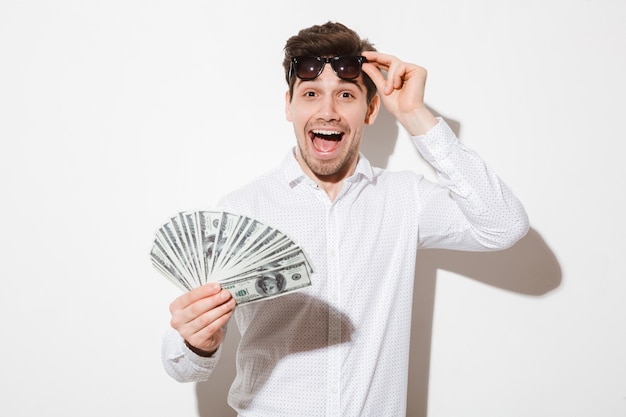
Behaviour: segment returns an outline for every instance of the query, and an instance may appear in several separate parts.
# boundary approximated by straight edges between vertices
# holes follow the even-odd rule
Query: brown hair
[[[361,39],[358,34],[341,23],[330,21],[322,25],[315,25],[305,29],[300,30],[298,34],[288,39],[284,48],[284,57],[283,64],[286,80],[289,86],[289,94],[292,95],[296,77],[289,77],[292,58],[298,56],[312,56],[329,57],[347,55],[360,55],[362,51],[375,51],[374,46],[366,39]],[[376,87],[368,75],[362,72],[363,80],[367,90],[367,98],[369,104],[376,93]]]

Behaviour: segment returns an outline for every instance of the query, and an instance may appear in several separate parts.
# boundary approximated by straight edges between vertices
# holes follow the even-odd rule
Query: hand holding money
[[[224,335],[222,328],[230,318],[236,303],[229,291],[221,289],[220,285],[216,283],[210,283],[187,292],[179,297],[170,304],[171,320],[171,325],[187,343],[188,347],[196,353],[202,356],[210,356],[216,351],[223,341]]]
[[[275,297],[310,286],[314,269],[304,250],[285,234],[278,230],[249,217],[222,211],[180,212],[158,229],[150,255],[153,266],[166,277],[184,291],[190,291],[209,282],[218,282],[222,288],[229,291],[238,305]]]

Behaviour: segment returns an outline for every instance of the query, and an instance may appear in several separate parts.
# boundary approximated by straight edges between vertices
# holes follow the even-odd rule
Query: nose
[[[334,85],[332,84],[337,82],[337,78],[330,65],[325,65],[323,72],[319,77],[319,82],[326,85],[327,88],[323,89],[325,92],[320,100],[319,113],[320,119],[327,121],[335,121],[340,119],[340,116],[338,112],[336,98],[333,92]]]
[[[332,121],[339,120],[339,115],[334,98],[332,95],[327,95],[321,101],[319,114],[321,119],[328,121]]]

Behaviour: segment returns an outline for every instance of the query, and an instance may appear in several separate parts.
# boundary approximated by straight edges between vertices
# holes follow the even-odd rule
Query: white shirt
[[[511,246],[528,231],[528,220],[523,207],[510,191],[474,152],[464,146],[441,119],[426,135],[411,138],[419,150],[438,172],[439,185],[413,172],[392,172],[372,167],[361,154],[355,173],[344,181],[342,189],[334,202],[304,174],[291,152],[280,167],[224,198],[220,205],[223,209],[251,216],[284,232],[305,248],[316,270],[311,287],[285,296],[236,307],[235,317],[242,336],[237,355],[237,375],[229,394],[228,403],[243,417],[386,416],[405,416],[413,284],[417,249],[431,247],[481,251],[502,249]],[[168,374],[180,381],[207,380],[219,356],[204,359],[191,352],[177,333],[171,329],[164,339],[163,362]]]

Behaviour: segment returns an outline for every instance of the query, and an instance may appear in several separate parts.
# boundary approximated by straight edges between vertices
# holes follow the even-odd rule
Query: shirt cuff
[[[444,159],[456,148],[458,149],[460,142],[450,127],[443,118],[437,117],[438,123],[422,135],[415,136],[411,136],[412,141],[424,158],[432,164],[436,161],[440,161]]]
[[[221,354],[222,349],[221,344],[212,356],[208,357],[199,355],[191,350],[187,345],[182,337],[180,337],[179,346],[179,350],[185,357],[190,362],[195,365],[201,368],[209,369],[213,369],[217,363]]]

